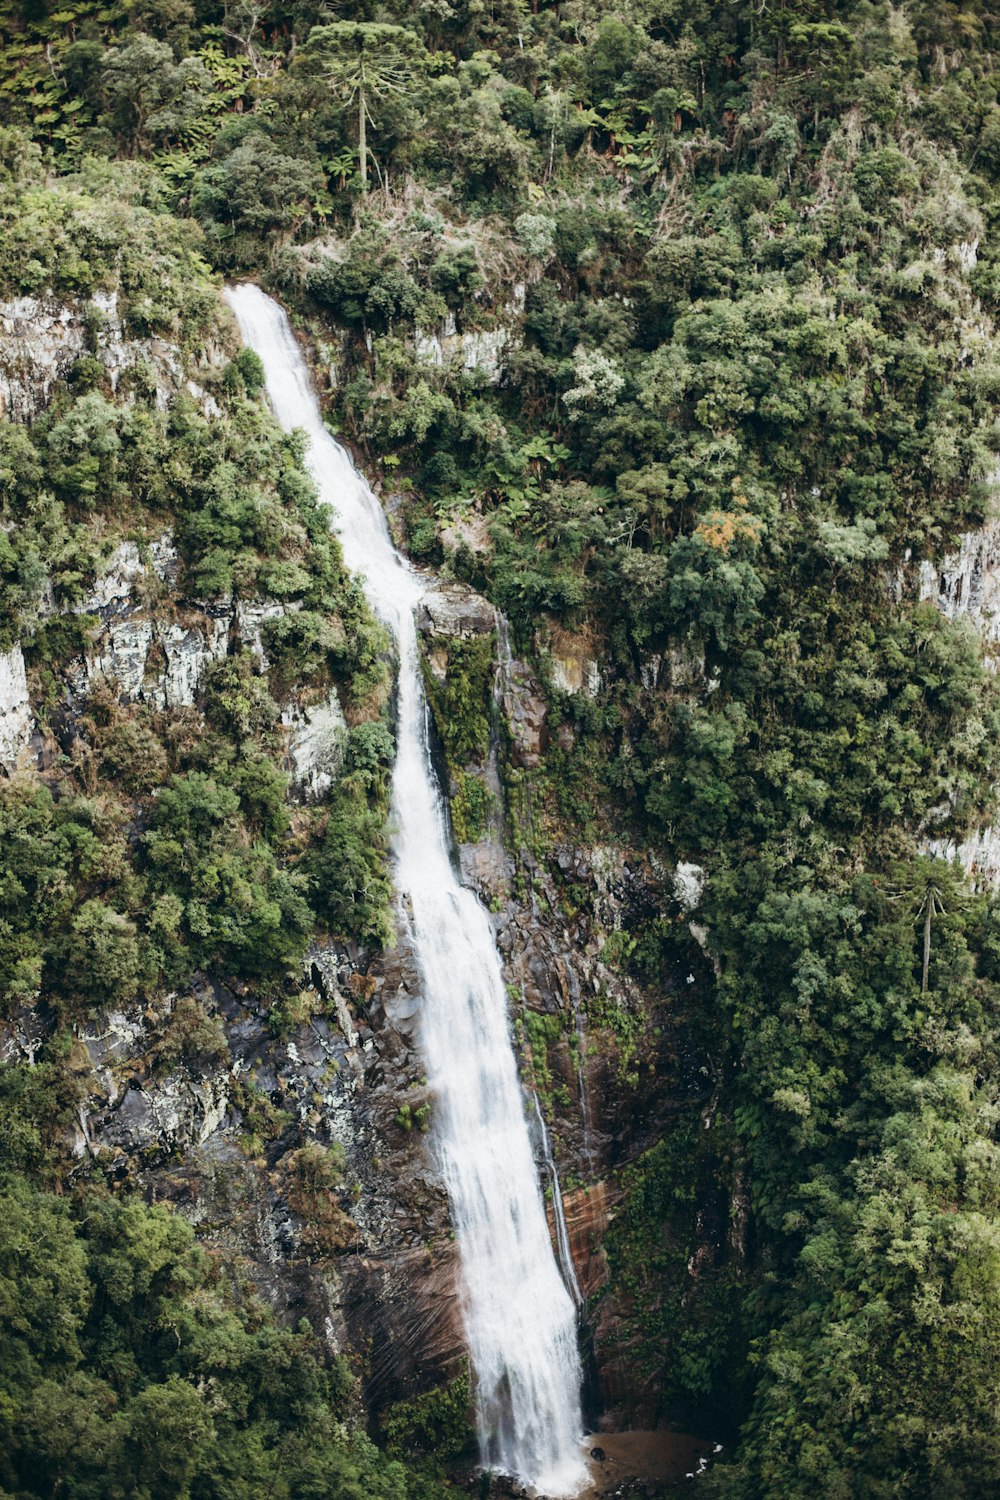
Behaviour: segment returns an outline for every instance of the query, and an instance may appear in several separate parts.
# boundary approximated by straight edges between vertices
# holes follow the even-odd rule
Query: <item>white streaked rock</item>
[[[10,651],[0,654],[0,767],[10,774],[27,762],[32,732],[32,721],[23,654],[20,645],[15,645]]]
[[[1000,517],[987,522],[982,529],[963,535],[958,551],[946,557],[938,566],[925,562],[920,565],[918,592],[920,598],[935,603],[948,620],[969,617],[985,641],[991,644],[1000,642]]]
[[[974,888],[981,891],[993,891],[1000,885],[1000,831],[994,825],[987,825],[963,840],[935,839],[927,841],[925,848],[929,855],[960,864]]]
[[[292,791],[304,800],[316,800],[330,790],[343,765],[348,733],[348,727],[335,689],[325,702],[303,709],[296,708],[285,710],[281,720],[289,729],[287,750]]]
[[[147,680],[144,696],[161,709],[193,705],[208,667],[226,658],[228,649],[229,619],[206,617],[196,625],[190,626],[174,623],[161,623],[156,627],[158,640],[164,652],[165,664],[161,672],[155,673],[151,683]]]

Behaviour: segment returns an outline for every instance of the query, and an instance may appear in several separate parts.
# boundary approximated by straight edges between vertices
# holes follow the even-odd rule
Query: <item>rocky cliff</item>
[[[336,1350],[350,1352],[374,1413],[458,1376],[463,1360],[454,1242],[427,1131],[432,1109],[415,1048],[421,980],[403,938],[384,949],[314,942],[297,983],[280,995],[215,973],[73,1023],[70,1061],[77,1105],[68,1147],[77,1172],[96,1164],[116,1183],[170,1203],[290,1321],[306,1315]],[[559,839],[533,803],[545,750],[574,731],[551,723],[554,701],[597,694],[601,674],[589,637],[544,636],[522,657],[510,653],[504,619],[473,590],[429,580],[420,622],[431,697],[443,712],[453,691],[480,727],[459,759],[443,720],[442,773],[449,782],[462,870],[494,913],[526,1084],[538,1099],[558,1165],[576,1274],[587,1298],[594,1376],[591,1407],[617,1422],[661,1416],[654,1388],[631,1367],[617,1296],[608,1294],[604,1245],[629,1163],[654,1144],[670,1114],[705,1106],[714,1067],[692,1032],[689,998],[711,976],[688,925],[697,894],[677,897],[675,878],[614,837],[584,847]],[[109,694],[116,714],[153,713],[163,734],[200,732],[206,681],[224,662],[245,658],[267,674],[269,630],[302,607],[264,594],[192,598],[174,531],[142,525],[137,536],[109,537],[69,617],[85,626],[56,671],[27,668],[20,643],[0,656],[0,762],[8,776],[51,782],[65,756],[80,756],[95,695]],[[0,387],[9,417],[36,419],[87,348],[95,350],[113,390],[141,366],[153,369],[152,400],[164,410],[183,392],[212,420],[218,407],[210,391],[225,343],[199,354],[201,382],[190,379],[179,347],[128,337],[111,297],[85,308],[21,301],[4,308]],[[286,682],[277,730],[291,809],[324,804],[343,769],[349,724],[338,690],[302,691]],[[675,959],[651,986],[628,959],[648,921],[661,916],[676,926]],[[33,1059],[54,1024],[45,1009],[27,1004],[1,1027],[4,1060]],[[37,604],[41,627],[68,614],[49,590]],[[694,1256],[718,1255],[716,1224]]]

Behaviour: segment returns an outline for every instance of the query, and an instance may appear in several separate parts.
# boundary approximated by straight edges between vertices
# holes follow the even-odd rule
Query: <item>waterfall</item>
[[[395,637],[399,659],[397,750],[393,776],[394,867],[401,919],[408,924],[424,983],[419,1037],[433,1099],[433,1133],[460,1251],[463,1315],[474,1381],[478,1433],[483,1465],[510,1474],[547,1497],[573,1497],[587,1482],[582,1455],[581,1376],[574,1307],[555,1262],[534,1161],[524,1100],[511,1041],[505,989],[488,914],[472,892],[460,886],[452,868],[446,820],[430,757],[414,613],[422,590],[417,576],[393,548],[381,507],[343,448],[326,432],[300,351],[282,308],[251,284],[225,292],[245,341],[263,360],[268,398],[283,429],[302,428],[309,438],[308,462],[322,500],[331,506],[347,566],[364,577],[368,601]]]
[[[495,700],[497,708],[502,711],[503,700],[510,687],[512,664],[512,655],[509,631],[509,623],[506,617],[501,611],[497,610],[496,617],[497,645],[497,665],[495,681]]]
[[[564,1281],[577,1307],[582,1307],[584,1299],[579,1284],[572,1255],[564,1209],[558,1171],[537,1092],[532,1088],[531,1093],[538,1126],[544,1162],[550,1179],[558,1258]]]

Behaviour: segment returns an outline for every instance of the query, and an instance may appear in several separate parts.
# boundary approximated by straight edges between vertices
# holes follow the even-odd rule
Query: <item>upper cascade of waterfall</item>
[[[225,292],[245,341],[263,361],[268,398],[283,429],[302,428],[311,440],[307,460],[322,499],[331,506],[347,565],[363,577],[372,608],[394,633],[399,655],[399,704],[393,788],[394,859],[401,918],[410,929],[422,976],[421,1047],[434,1099],[434,1140],[449,1196],[461,1258],[464,1322],[474,1376],[479,1437],[483,1464],[514,1476],[545,1497],[577,1495],[587,1480],[582,1454],[581,1377],[574,1306],[553,1255],[511,1038],[505,988],[488,914],[473,893],[459,885],[452,865],[445,814],[430,757],[414,613],[422,592],[419,578],[392,546],[382,508],[344,449],[326,431],[302,356],[283,309],[254,285],[242,284]]]

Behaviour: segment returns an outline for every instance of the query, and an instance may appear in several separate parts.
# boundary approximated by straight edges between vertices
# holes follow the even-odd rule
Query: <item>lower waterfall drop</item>
[[[447,824],[429,752],[414,614],[422,592],[419,579],[392,546],[382,508],[342,447],[326,432],[300,351],[283,309],[251,283],[225,291],[245,342],[263,360],[268,398],[283,429],[303,428],[310,442],[307,460],[322,500],[331,506],[347,566],[363,577],[370,604],[395,637],[399,658],[397,752],[393,775],[394,864],[400,911],[409,926],[423,980],[421,1043],[429,1083],[434,1091],[434,1134],[459,1247],[463,1282],[463,1316],[474,1379],[478,1433],[483,1466],[514,1476],[546,1497],[575,1497],[588,1480],[582,1454],[581,1375],[575,1309],[553,1255],[511,1038],[505,987],[488,915],[474,894],[459,884],[451,864]]]

